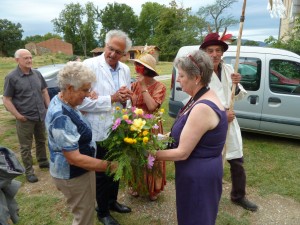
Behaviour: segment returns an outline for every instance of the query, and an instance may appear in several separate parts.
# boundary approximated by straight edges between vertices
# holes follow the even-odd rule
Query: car
[[[48,65],[42,66],[38,68],[35,68],[41,73],[44,78],[46,82],[48,87],[48,91],[50,99],[52,99],[59,91],[59,89],[57,85],[57,76],[59,72],[65,65],[66,64],[52,64]]]
[[[242,75],[241,83],[248,93],[245,98],[234,103],[234,110],[240,126],[242,130],[252,132],[291,138],[300,139],[300,81],[300,56],[292,52],[280,49],[266,47],[246,46],[241,46],[240,50],[239,65],[238,72]],[[172,69],[171,86],[169,102],[169,116],[176,117],[179,111],[188,101],[190,97],[184,92],[176,81],[177,77],[177,68]],[[235,65],[237,48],[236,46],[230,46],[223,56],[223,61],[228,64]],[[175,58],[185,56],[190,52],[199,49],[199,46],[182,46],[179,50]]]
[[[57,85],[57,76],[59,72],[66,64],[50,64],[52,65],[47,65],[36,68],[41,73],[44,78],[46,82],[48,87],[48,91],[50,99],[51,100],[59,91],[59,89]],[[131,83],[135,82],[137,80],[133,77],[131,77]]]

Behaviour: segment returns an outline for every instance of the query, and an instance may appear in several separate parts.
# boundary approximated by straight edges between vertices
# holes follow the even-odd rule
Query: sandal
[[[134,197],[139,197],[139,195],[137,191],[134,191],[132,187],[129,187],[128,194],[129,194]]]

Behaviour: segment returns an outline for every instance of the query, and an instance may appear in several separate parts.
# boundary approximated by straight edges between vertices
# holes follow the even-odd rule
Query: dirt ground
[[[223,211],[237,218],[243,218],[247,213],[247,218],[250,218],[251,224],[254,225],[300,225],[300,204],[292,199],[287,198],[274,194],[262,197],[253,189],[247,189],[249,199],[253,201],[259,206],[259,210],[256,212],[249,212],[240,207],[230,203],[230,191],[231,185],[227,181],[223,185],[223,195],[219,211]],[[135,198],[128,195],[126,190],[121,190],[119,193],[119,201],[131,207],[133,211],[132,214],[140,215],[141,214],[157,217],[164,223],[162,224],[171,225],[176,224],[176,217],[175,194],[174,182],[168,182],[164,191],[160,195],[158,200],[154,202],[149,201],[146,197],[141,197]],[[42,193],[60,196],[64,199],[62,195],[55,189],[48,171],[36,168],[36,173],[39,179],[39,182],[33,184],[26,182],[19,191],[29,194],[40,194]]]

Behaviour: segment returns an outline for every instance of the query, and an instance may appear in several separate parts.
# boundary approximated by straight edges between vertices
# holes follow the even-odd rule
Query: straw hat
[[[154,72],[155,72],[156,76],[158,76],[159,75],[157,71],[156,70],[156,59],[151,55],[147,53],[143,53],[135,59],[132,59],[132,61],[139,63],[143,65]]]

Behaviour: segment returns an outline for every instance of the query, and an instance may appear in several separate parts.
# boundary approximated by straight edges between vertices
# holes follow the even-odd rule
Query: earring
[[[195,84],[198,85],[197,81]]]

